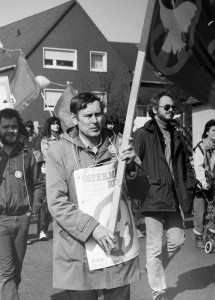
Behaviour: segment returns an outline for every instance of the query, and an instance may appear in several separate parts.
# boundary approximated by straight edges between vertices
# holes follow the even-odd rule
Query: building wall
[[[201,104],[199,105],[193,106],[192,113],[192,119],[193,137],[193,146],[194,146],[201,140],[201,136],[204,130],[205,124],[211,119],[215,119],[215,110],[211,109],[212,108],[208,105],[205,105]]]
[[[117,75],[114,79],[111,88],[117,90],[120,85],[120,80],[124,80],[129,87],[130,85],[131,76],[125,66],[109,45],[107,41],[95,26],[90,19],[79,5],[75,4],[71,10],[63,17],[41,42],[27,60],[32,71],[35,76],[40,75],[47,77],[50,81],[62,84],[66,84],[66,80],[72,82],[75,89],[76,89],[80,92],[87,91],[100,91],[104,90],[105,80],[110,80],[109,75],[116,71]],[[77,49],[77,70],[67,70],[43,68],[43,47],[47,47],[71,49]],[[43,124],[49,115],[49,112],[43,110],[43,99],[40,97],[26,108],[22,114],[23,120],[30,119]],[[98,51],[107,52],[107,72],[102,73],[94,72],[90,72],[90,51]],[[55,85],[51,85],[47,88],[54,88],[52,89],[62,88]]]

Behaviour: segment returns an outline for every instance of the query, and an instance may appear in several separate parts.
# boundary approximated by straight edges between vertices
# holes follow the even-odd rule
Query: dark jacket
[[[11,215],[21,215],[26,213],[32,210],[33,202],[40,202],[40,198],[44,194],[45,188],[45,184],[35,159],[34,155],[32,151],[26,144],[24,139],[20,137],[16,145],[9,154],[5,151],[2,143],[0,141],[0,214]]]
[[[134,148],[142,163],[142,165],[148,175],[151,185],[148,194],[142,204],[142,211],[145,212],[170,211],[175,211],[177,201],[179,203],[183,211],[187,213],[191,210],[195,192],[195,179],[187,152],[185,146],[181,140],[179,134],[172,125],[170,126],[172,159],[174,178],[172,176],[165,157],[165,144],[163,136],[155,120],[152,119],[134,133]]]

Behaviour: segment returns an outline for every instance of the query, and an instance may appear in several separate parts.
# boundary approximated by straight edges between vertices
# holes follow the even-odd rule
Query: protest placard
[[[77,170],[74,172],[79,208],[84,212],[94,217],[102,225],[108,228],[112,204],[112,199],[116,175],[117,162],[113,162],[102,166],[92,167]],[[88,260],[90,270],[98,269],[107,267],[127,261],[135,257],[139,254],[139,244],[130,206],[127,198],[125,189],[123,189],[121,201],[120,202],[115,233],[117,240],[117,251],[112,251],[110,255],[106,254],[100,247],[92,237],[86,242],[86,249]]]

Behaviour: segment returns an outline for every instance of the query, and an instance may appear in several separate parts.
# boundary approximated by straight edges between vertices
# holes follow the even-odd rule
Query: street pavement
[[[192,217],[186,220],[186,241],[180,252],[175,256],[168,266],[166,270],[168,290],[168,295],[171,300],[215,300],[215,253],[206,254],[203,249],[196,249],[194,246],[194,236],[192,230]],[[36,225],[33,221],[30,227],[29,236],[33,240],[33,245],[28,245],[22,273],[22,280],[19,291],[20,295],[20,300],[67,300],[66,295],[64,291],[52,288],[52,234],[52,223],[49,231],[50,241],[38,241],[36,234]],[[131,285],[131,300],[151,300],[151,293],[147,281],[147,277],[145,271],[145,238],[140,238],[140,255],[142,279],[138,282]]]

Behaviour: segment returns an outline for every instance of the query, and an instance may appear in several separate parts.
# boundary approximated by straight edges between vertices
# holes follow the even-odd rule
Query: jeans
[[[12,216],[0,215],[0,300],[19,300],[18,287],[21,281],[21,274],[22,266],[26,250],[27,242],[27,238],[30,222],[30,216],[25,215],[19,216]]]
[[[47,233],[49,225],[51,220],[51,216],[48,210],[47,203],[48,202],[44,201],[38,211],[38,217],[37,226],[37,230],[38,236],[42,230],[45,233]]]
[[[193,207],[194,215],[193,219],[194,227],[194,233],[199,234],[203,234],[204,230],[204,225],[206,209],[206,202],[202,196],[201,197],[201,193],[198,193],[200,194],[196,196],[193,203]]]
[[[148,213],[145,215],[146,233],[146,266],[149,284],[152,290],[153,298],[154,300],[159,295],[165,293],[167,288],[166,283],[166,279],[164,269],[168,264],[170,260],[173,256],[178,251],[185,240],[184,227],[184,218],[183,214],[179,208],[178,208],[176,212],[162,212]],[[163,246],[163,238],[164,230],[166,230],[167,243]]]
[[[96,300],[100,299],[109,300],[130,300],[130,285],[120,287],[111,289],[96,290],[76,291],[67,290],[68,299],[71,300]],[[103,298],[100,298],[100,296],[103,296]]]

